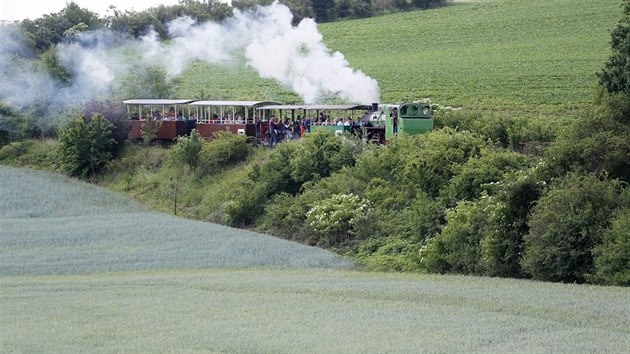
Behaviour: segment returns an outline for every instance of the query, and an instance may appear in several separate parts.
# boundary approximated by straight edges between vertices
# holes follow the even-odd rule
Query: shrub
[[[455,208],[446,211],[446,224],[440,232],[428,241],[427,246],[421,250],[421,262],[428,271],[441,273],[452,272],[467,274],[484,274],[482,259],[481,241],[487,231],[486,225],[498,216],[500,206],[493,203],[490,198],[482,198],[476,201],[460,201]]]
[[[228,165],[237,163],[245,160],[251,151],[251,147],[247,142],[247,137],[226,132],[219,132],[215,134],[214,139],[203,144],[199,155],[199,159],[198,163],[201,175],[205,175],[210,173],[214,173]],[[188,141],[191,148],[190,156],[193,157],[197,143],[193,143],[192,141]]]
[[[201,150],[204,144],[203,138],[201,136],[196,130],[192,130],[190,136],[181,136],[177,138],[175,146],[172,147],[171,152],[171,158],[177,165],[182,163],[189,167],[194,172],[195,172],[199,163]]]
[[[432,197],[438,196],[439,190],[455,175],[458,166],[466,162],[469,158],[480,155],[483,150],[487,149],[488,145],[486,141],[478,135],[468,132],[459,132],[449,128],[445,128],[428,134],[407,138],[418,147],[409,150],[399,171],[393,171],[401,174],[401,185],[412,190],[420,189]]]
[[[288,157],[291,167],[291,176],[297,183],[302,183],[329,176],[334,172],[345,166],[350,166],[354,165],[357,155],[363,150],[358,146],[363,146],[359,140],[344,140],[329,132],[319,131],[306,135],[302,142],[298,145],[294,154]]]
[[[25,154],[29,151],[29,146],[35,143],[32,141],[17,141],[4,146],[0,150],[0,161],[3,161],[5,163],[13,163],[19,158]]]
[[[306,219],[308,224],[321,239],[329,246],[341,244],[352,238],[354,227],[358,217],[368,211],[369,207],[366,200],[352,194],[336,194],[329,198],[321,201],[311,208],[306,214]]]
[[[547,179],[561,177],[569,172],[592,173],[622,179],[630,183],[630,126],[620,123],[616,118],[615,110],[611,110],[605,107],[599,107],[598,109],[588,112],[561,132],[555,143],[545,151],[544,159],[546,163],[544,170]]]
[[[616,29],[611,32],[611,40],[612,54],[602,70],[598,75],[599,79],[599,84],[609,92],[612,93],[622,92],[630,96],[630,2],[624,0],[623,10],[621,18]]]
[[[264,209],[267,199],[267,194],[266,185],[262,184],[257,184],[249,180],[244,180],[241,188],[234,191],[231,196],[225,207],[225,216],[227,224],[234,226],[244,226],[252,224],[260,215]]]
[[[536,279],[553,281],[574,282],[584,282],[586,275],[594,272],[593,259],[593,249],[602,242],[603,234],[609,225],[614,211],[620,206],[630,203],[627,192],[618,180],[601,180],[593,175],[571,174],[541,198],[533,209],[529,222],[529,232],[525,237],[525,250],[522,262],[523,269]]]
[[[128,138],[128,133],[129,129],[127,117],[127,112],[122,102],[113,100],[100,100],[92,99],[82,104],[82,112],[84,116],[89,117],[98,114],[112,124],[112,137],[116,142],[113,151],[114,156],[119,156],[125,142]]]
[[[88,122],[84,117],[80,117],[72,123],[60,134],[59,158],[60,165],[63,170],[73,176],[86,177],[95,175],[112,157],[112,150],[115,145],[115,141],[111,135],[111,123],[107,122],[101,115],[96,115]]]
[[[498,276],[521,277],[522,273],[520,262],[524,246],[524,237],[529,231],[527,222],[532,208],[540,196],[546,183],[538,180],[538,166],[525,170],[520,170],[507,174],[502,181],[492,185],[493,200],[496,205],[495,209],[498,217],[490,218],[486,226],[481,245],[482,249],[482,260],[486,275]]]
[[[522,155],[517,153],[497,150],[485,153],[480,156],[472,157],[459,168],[456,174],[450,181],[448,185],[441,191],[442,197],[446,199],[448,206],[452,206],[456,202],[460,200],[473,200],[479,198],[484,190],[487,194],[491,188],[489,184],[501,181],[506,173],[527,167],[527,158]]]
[[[550,142],[554,140],[553,130],[548,121],[529,117],[509,116],[502,116],[494,114],[483,114],[479,112],[444,110],[439,110],[435,117],[435,124],[437,128],[448,127],[462,131],[470,131],[488,138],[501,147],[519,151],[523,142],[534,141]]]
[[[611,222],[611,227],[605,231],[601,245],[596,245],[593,252],[594,258],[594,273],[587,276],[587,280],[594,283],[611,285],[630,286],[630,208],[626,207],[617,212]]]
[[[421,270],[419,253],[420,249],[420,244],[408,240],[395,237],[390,237],[386,238],[376,238],[370,239],[362,243],[357,247],[357,251],[353,253],[354,257],[368,270],[373,271],[399,271],[403,272],[410,271],[417,271]]]

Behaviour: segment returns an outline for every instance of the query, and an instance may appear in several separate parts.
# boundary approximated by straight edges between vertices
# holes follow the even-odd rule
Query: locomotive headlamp
[[[427,106],[426,105],[423,109],[423,114],[428,115],[429,113],[429,107]]]

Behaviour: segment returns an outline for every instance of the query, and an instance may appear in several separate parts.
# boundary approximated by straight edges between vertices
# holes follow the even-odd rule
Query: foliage
[[[142,144],[146,149],[154,142],[157,137],[157,133],[161,126],[162,121],[153,121],[147,120],[141,127],[140,132],[141,130],[141,136]]]
[[[446,210],[446,224],[439,234],[429,240],[426,246],[421,252],[421,262],[426,269],[432,272],[453,272],[467,274],[484,274],[481,243],[484,237],[493,237],[487,234],[494,232],[494,224],[500,223],[502,204],[494,203],[491,198],[483,197],[475,201],[460,201],[455,208]]]
[[[87,117],[99,114],[112,125],[112,137],[116,142],[113,149],[113,153],[115,157],[119,155],[124,144],[128,138],[128,134],[129,128],[127,114],[124,106],[121,101],[116,101],[111,99],[107,100],[103,99],[92,99],[82,103],[82,114]]]
[[[622,15],[617,26],[611,33],[611,40],[612,54],[604,66],[601,72],[598,73],[599,84],[603,87],[610,93],[625,93],[626,96],[630,96],[630,1],[624,0],[623,5]]]
[[[248,177],[248,182],[238,189],[248,189],[255,185],[255,190],[235,190],[235,196],[226,209],[226,217],[234,224],[247,224],[257,219],[264,211],[263,205],[267,205],[272,197],[283,192],[292,195],[296,195],[305,184],[324,178],[345,167],[353,165],[357,157],[365,146],[360,141],[352,140],[344,141],[342,137],[336,136],[328,132],[319,131],[308,135],[300,141],[284,143],[277,146],[270,155],[267,161],[254,168]]]
[[[27,19],[20,22],[20,26],[27,35],[29,42],[33,43],[33,48],[40,52],[44,52],[62,41],[66,32],[70,29],[80,24],[86,29],[93,30],[99,28],[103,25],[103,21],[99,18],[97,14],[81,7],[74,2],[69,2],[64,9],[57,13],[52,13],[36,19],[32,20]]]
[[[87,177],[95,175],[112,157],[112,150],[116,143],[112,136],[112,125],[100,115],[96,114],[89,121],[84,117],[79,117],[63,131],[60,134],[59,140],[60,144],[58,152],[60,166],[62,170],[74,176]]]
[[[561,131],[554,144],[548,148],[544,155],[546,164],[544,170],[547,179],[561,177],[570,172],[582,172],[593,173],[614,178],[619,178],[625,181],[630,181],[630,125],[620,122],[627,113],[622,113],[624,106],[610,108],[604,105],[587,112],[579,119],[574,121],[567,127]],[[627,108],[628,103],[624,103]]]
[[[109,6],[113,14],[107,18],[108,25],[113,31],[125,34],[130,37],[136,38],[146,34],[151,29],[157,32],[162,39],[167,39],[169,35],[166,30],[168,22],[180,17],[188,16],[199,22],[203,22],[211,20],[220,21],[224,19],[232,14],[232,9],[228,4],[215,0],[182,0],[179,4],[167,6],[161,5],[137,12],[127,10],[123,11],[119,10],[114,6]]]
[[[405,161],[398,171],[403,179],[402,186],[411,190],[420,189],[432,197],[437,196],[441,187],[445,185],[455,174],[460,164],[465,163],[469,158],[480,155],[489,145],[483,137],[469,132],[461,132],[448,128],[437,130],[420,136],[412,137],[410,143],[417,144],[417,148],[408,151],[405,157]]]
[[[247,142],[247,136],[237,135],[226,131],[216,133],[213,139],[201,145],[201,149],[198,154],[198,163],[201,175],[215,173],[219,170],[233,164],[244,161],[248,157],[251,152],[251,147]],[[192,158],[201,139],[200,135],[197,142],[189,141],[191,150],[190,154]]]
[[[465,130],[486,136],[501,147],[511,149],[517,151],[521,151],[525,142],[550,142],[555,138],[553,124],[547,119],[537,119],[530,117],[523,116],[503,115],[492,113],[484,113],[467,110],[454,110],[446,108],[439,108],[434,116],[434,120],[436,128],[449,127],[458,130]]]
[[[54,78],[60,82],[65,84],[70,83],[73,79],[73,75],[62,64],[57,54],[57,47],[51,47],[41,54],[40,59],[41,64],[46,71]]]
[[[178,165],[182,164],[188,166],[194,173],[199,163],[200,155],[203,145],[203,139],[196,129],[192,129],[190,136],[182,136],[178,137],[175,144],[170,151],[171,159]]]
[[[351,239],[354,232],[355,225],[358,221],[360,216],[368,212],[369,208],[367,201],[354,194],[335,194],[329,198],[321,201],[312,207],[306,214],[306,220],[308,224],[322,240],[327,245],[335,245],[342,244]]]
[[[423,270],[420,266],[420,244],[407,239],[395,237],[389,237],[387,238],[372,238],[360,244],[352,254],[367,270],[374,271],[382,271],[416,272]]]
[[[362,149],[356,146],[363,146],[360,141],[354,140],[344,140],[334,137],[330,132],[319,131],[307,135],[304,139],[303,143],[299,144],[295,153],[289,160],[291,167],[291,177],[298,183],[303,183],[320,178],[329,176],[334,172],[345,166],[352,166],[357,155],[359,155]]]
[[[447,200],[446,206],[452,206],[456,201],[463,200],[473,200],[479,198],[483,192],[487,192],[492,188],[492,184],[503,180],[505,175],[511,172],[527,167],[528,159],[522,155],[513,152],[497,150],[484,153],[480,156],[475,156],[469,159],[459,167],[457,172],[450,181],[441,191],[442,197]]]
[[[611,226],[605,232],[601,243],[595,246],[593,251],[594,261],[594,272],[586,277],[590,282],[602,284],[625,286],[630,286],[630,208],[624,207],[616,212],[610,221]]]
[[[22,141],[16,141],[4,146],[0,150],[0,164],[23,167],[34,169],[39,169],[55,171],[58,169],[58,162],[56,153],[58,144],[56,140],[26,140]]]
[[[627,206],[630,202],[628,190],[617,180],[601,180],[593,175],[583,175],[569,174],[537,202],[533,209],[529,222],[529,232],[525,237],[525,250],[522,261],[523,268],[536,279],[553,281],[574,282],[584,282],[586,275],[594,272],[593,251],[596,246],[602,243],[603,235],[609,226],[614,212],[621,206]]]

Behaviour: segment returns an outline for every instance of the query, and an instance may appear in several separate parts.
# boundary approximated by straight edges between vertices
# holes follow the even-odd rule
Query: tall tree
[[[630,0],[624,0],[623,5],[623,11],[621,19],[617,27],[612,33],[612,37],[611,44],[613,52],[603,69],[599,74],[599,84],[609,92],[614,93],[622,92],[630,96]]]

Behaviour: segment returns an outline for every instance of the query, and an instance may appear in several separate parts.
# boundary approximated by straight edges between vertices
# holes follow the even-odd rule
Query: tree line
[[[29,46],[41,54],[69,37],[81,32],[106,28],[133,38],[141,37],[151,29],[157,32],[162,39],[168,39],[167,24],[174,19],[187,15],[199,22],[220,21],[232,15],[234,9],[245,10],[261,5],[270,5],[274,0],[234,0],[231,6],[219,0],[180,0],[179,4],[167,6],[162,5],[139,11],[121,10],[111,5],[108,15],[103,17],[72,2],[67,3],[66,7],[57,13],[50,13],[34,20],[27,19],[19,22],[20,27],[26,35]],[[319,22],[328,22],[343,19],[362,18],[395,11],[403,11],[415,9],[423,9],[443,4],[447,0],[285,0],[281,2],[289,7],[296,23],[307,16]]]

